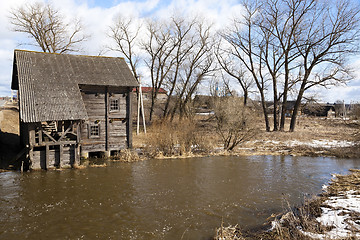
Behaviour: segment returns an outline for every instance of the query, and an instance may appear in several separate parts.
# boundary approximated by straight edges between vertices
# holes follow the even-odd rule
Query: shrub
[[[202,147],[196,133],[196,123],[187,119],[184,119],[176,121],[172,121],[165,120],[156,122],[151,125],[148,130],[147,138],[146,143],[147,147],[147,151],[151,156],[155,156],[161,154],[165,156],[183,155],[198,150]]]
[[[254,137],[258,133],[258,128],[256,122],[256,114],[250,109],[244,105],[240,98],[232,97],[222,97],[215,100],[214,109],[216,124],[216,130],[223,142],[224,148],[226,150],[232,150],[239,144],[243,142],[248,141]]]

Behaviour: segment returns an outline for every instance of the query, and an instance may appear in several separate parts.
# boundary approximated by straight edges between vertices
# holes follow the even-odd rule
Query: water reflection
[[[48,239],[107,239],[203,239],[208,239],[222,220],[230,224],[239,224],[244,228],[253,228],[261,226],[270,214],[281,210],[284,195],[293,204],[300,204],[306,194],[315,194],[321,192],[321,186],[331,178],[331,173],[344,173],[350,168],[360,168],[360,160],[346,160],[331,158],[314,158],[282,156],[252,156],[250,157],[218,157],[166,160],[152,160],[134,163],[114,163],[111,167],[75,170],[23,173],[9,172],[0,174],[0,239],[9,239]]]

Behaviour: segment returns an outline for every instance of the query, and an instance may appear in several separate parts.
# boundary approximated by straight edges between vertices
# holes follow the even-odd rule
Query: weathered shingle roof
[[[61,54],[53,54],[20,50],[15,50],[14,57],[14,65],[12,85],[12,89],[19,90],[20,96],[20,116],[22,121],[27,122],[36,122],[58,120],[70,120],[87,119],[87,114],[82,99],[78,84],[110,86],[120,86],[133,87],[137,86],[137,82],[125,62],[123,58],[98,57]]]

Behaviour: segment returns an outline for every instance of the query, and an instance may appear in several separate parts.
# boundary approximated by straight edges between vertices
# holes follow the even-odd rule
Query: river
[[[131,163],[111,163],[109,167],[54,171],[37,171],[28,173],[10,172],[0,173],[0,239],[209,239],[214,235],[214,231],[222,222],[233,225],[238,224],[243,229],[255,229],[263,226],[269,216],[282,210],[285,198],[293,205],[301,203],[304,198],[321,192],[322,185],[328,183],[332,173],[346,173],[349,168],[360,168],[360,160],[281,156],[250,156],[248,157],[212,157],[185,159],[153,160]]]

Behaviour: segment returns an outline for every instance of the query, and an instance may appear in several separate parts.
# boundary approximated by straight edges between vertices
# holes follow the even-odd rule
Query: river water
[[[41,171],[28,173],[10,172],[0,173],[0,239],[209,239],[214,235],[214,231],[222,222],[233,225],[238,224],[244,229],[252,229],[262,227],[268,217],[273,213],[277,213],[283,209],[285,197],[292,205],[301,203],[305,197],[320,193],[323,184],[328,183],[332,173],[346,173],[349,168],[360,168],[360,160],[350,160],[331,158],[320,158],[281,156],[251,156],[247,157],[216,157],[164,160],[153,160],[131,163],[111,163],[111,166],[100,168],[89,168],[77,170]]]

